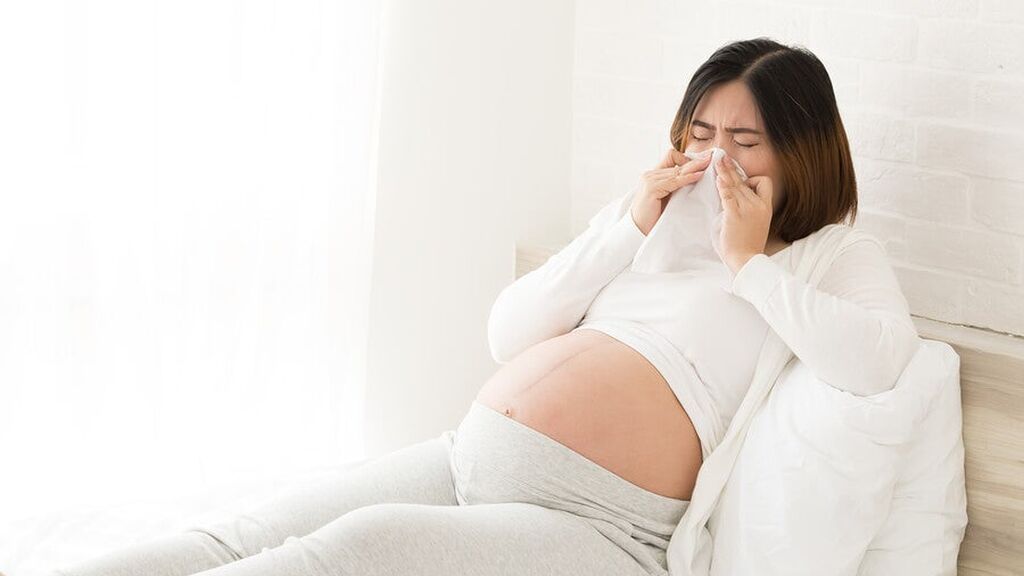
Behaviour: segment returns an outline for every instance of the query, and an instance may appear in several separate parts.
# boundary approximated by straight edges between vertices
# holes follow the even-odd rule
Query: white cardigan
[[[494,360],[504,364],[532,345],[567,332],[585,328],[602,331],[640,352],[665,378],[696,427],[705,460],[718,445],[751,384],[759,352],[772,332],[824,382],[857,395],[868,396],[891,388],[917,348],[918,339],[905,300],[882,245],[866,232],[843,225],[828,226],[771,256],[756,254],[734,276],[722,262],[693,260],[694,270],[664,273],[634,272],[630,267],[648,238],[638,229],[629,212],[633,192],[607,203],[590,221],[589,227],[548,261],[504,288],[496,299],[488,320],[489,343]],[[849,237],[835,256],[836,262],[816,286],[794,273],[810,242],[833,229]]]
[[[865,396],[891,389],[921,343],[881,243],[870,234],[843,224],[830,224],[786,248],[793,269],[762,253],[753,257],[731,278],[730,292],[752,304],[770,328],[759,350],[750,384],[734,414],[728,414],[728,427],[710,453],[706,453],[689,507],[673,533],[666,552],[671,576],[706,576],[710,571],[711,539],[707,524],[731,471],[754,412],[761,406],[783,369],[792,360],[804,363],[817,377],[839,389]],[[488,335],[492,356],[500,363],[508,362],[528,347],[586,324],[587,311],[603,289],[629,267],[645,237],[629,214],[632,192],[607,204],[590,220],[588,228],[544,264],[508,285],[497,297],[488,320]]]

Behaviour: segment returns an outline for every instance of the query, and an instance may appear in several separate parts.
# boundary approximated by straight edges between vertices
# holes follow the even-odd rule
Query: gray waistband
[[[613,523],[632,536],[663,548],[689,505],[688,501],[666,497],[644,489],[606,469],[566,446],[543,434],[474,400],[456,431],[453,449],[453,463],[461,472],[462,479],[471,485],[463,487],[469,504],[502,501],[514,497],[518,499]]]

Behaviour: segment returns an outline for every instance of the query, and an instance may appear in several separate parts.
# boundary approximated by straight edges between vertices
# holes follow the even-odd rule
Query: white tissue
[[[724,265],[721,256],[719,240],[723,210],[716,182],[717,172],[715,166],[725,153],[723,149],[716,147],[700,152],[684,152],[686,156],[692,160],[712,154],[712,159],[700,180],[680,188],[672,193],[662,214],[638,249],[630,268],[633,272],[650,273],[680,272],[689,270],[719,269]],[[736,161],[731,161],[742,178],[747,179],[746,174]]]

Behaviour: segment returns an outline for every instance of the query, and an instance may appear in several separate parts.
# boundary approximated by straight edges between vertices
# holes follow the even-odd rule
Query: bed
[[[949,343],[960,357],[968,521],[958,560],[958,575],[963,576],[1024,576],[1024,338],[996,333],[990,331],[945,323],[913,316],[920,337]],[[516,278],[523,275],[544,263],[560,246],[517,245],[514,250]]]
[[[31,517],[13,519],[0,513],[0,576],[43,576],[55,568],[74,564],[101,554],[220,518],[224,514],[237,514],[249,509],[261,501],[293,485],[311,481],[361,463],[356,461],[334,465],[328,465],[287,472],[275,476],[240,478],[233,482],[172,495],[154,494],[151,498],[119,502],[106,506],[94,504],[44,510]]]
[[[960,356],[966,477],[969,521],[958,561],[960,576],[1024,576],[1024,339],[1016,337],[914,317],[920,337],[949,343]],[[14,523],[0,518],[0,571],[12,576],[33,576],[42,573],[42,569],[57,561],[66,562],[83,559],[97,551],[110,549],[174,530],[204,516],[205,511],[230,501],[232,509],[244,509],[246,503],[281,488],[280,482],[265,482],[224,488],[216,493],[198,494],[185,500],[159,500],[128,504],[117,509],[68,510]],[[516,278],[545,262],[560,247],[518,246],[514,252]],[[289,481],[301,481],[327,471],[321,470],[297,474]],[[237,500],[228,497],[242,493],[250,497]]]

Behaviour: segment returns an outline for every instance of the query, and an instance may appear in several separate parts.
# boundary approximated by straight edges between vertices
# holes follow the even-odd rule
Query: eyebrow
[[[748,133],[762,135],[761,131],[750,128],[740,127],[726,127],[724,131],[732,133]],[[693,120],[691,124],[703,127],[714,131],[715,129],[713,126],[700,120]]]

